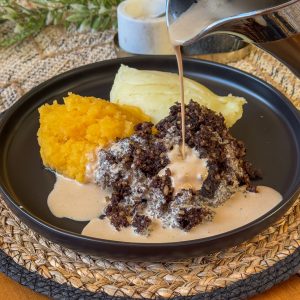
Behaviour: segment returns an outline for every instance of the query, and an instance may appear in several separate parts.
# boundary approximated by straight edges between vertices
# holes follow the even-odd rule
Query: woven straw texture
[[[27,269],[60,284],[65,284],[91,292],[104,292],[112,296],[122,296],[138,298],[147,298],[183,296],[190,296],[201,293],[215,291],[220,288],[231,286],[242,279],[246,279],[267,269],[295,254],[300,248],[300,198],[294,205],[278,222],[251,240],[231,249],[208,256],[168,263],[122,262],[87,256],[62,247],[47,240],[32,231],[12,214],[0,197],[0,249],[20,265]],[[71,30],[67,32],[58,27],[49,27],[36,37],[11,48],[0,50],[0,112],[5,110],[27,91],[38,84],[55,75],[81,65],[116,57],[113,42],[113,32],[108,32],[93,34],[79,34]],[[300,81],[287,69],[275,59],[259,50],[253,48],[247,57],[230,65],[256,75],[274,86],[284,94],[300,109]],[[5,34],[6,27],[2,26],[0,34]]]

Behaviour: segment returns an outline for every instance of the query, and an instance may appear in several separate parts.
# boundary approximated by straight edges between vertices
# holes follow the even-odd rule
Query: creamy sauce
[[[207,159],[200,159],[196,151],[186,146],[186,152],[185,159],[183,159],[178,145],[175,145],[172,151],[169,152],[168,155],[170,162],[165,169],[160,172],[160,174],[164,174],[164,170],[168,168],[171,172],[171,176],[172,184],[174,188],[174,192],[176,193],[182,189],[191,189],[195,191],[201,189],[202,185],[208,174],[207,163]]]
[[[153,226],[153,230],[148,237],[135,234],[131,228],[127,228],[117,231],[112,227],[107,219],[102,220],[98,219],[91,220],[82,231],[83,235],[104,239],[111,240],[131,242],[152,243],[175,242],[203,238],[212,236],[226,232],[247,224],[265,214],[282,200],[282,196],[278,192],[271,188],[263,186],[258,186],[258,193],[245,192],[241,191],[235,194],[221,206],[215,209],[216,214],[212,222],[208,222],[194,227],[191,231],[187,232],[177,229],[168,228],[164,229],[161,225],[159,221],[154,222]]]
[[[56,175],[57,179],[53,189],[48,197],[48,206],[52,214],[57,217],[60,218],[66,217],[67,218],[78,221],[88,221],[92,219],[100,216],[104,209],[106,205],[105,197],[109,194],[96,185],[91,183],[87,184],[81,184],[74,180],[68,179],[60,175]]]
[[[180,89],[180,93],[181,113],[181,125],[182,141],[181,150],[182,158],[185,159],[185,111],[184,92],[183,72],[183,66],[181,50],[179,45],[174,45],[174,49],[176,56],[179,74]]]
[[[258,186],[258,193],[253,193],[242,191],[238,192],[222,205],[214,210],[216,214],[213,221],[198,225],[188,232],[175,228],[163,228],[159,220],[154,220],[152,227],[153,230],[148,237],[135,234],[132,228],[125,228],[120,231],[118,231],[112,226],[107,218],[101,220],[98,218],[103,212],[106,206],[105,198],[109,194],[102,190],[95,184],[81,184],[57,174],[57,181],[53,189],[48,198],[48,205],[50,210],[55,216],[60,218],[64,217],[79,221],[90,221],[83,229],[82,234],[88,236],[111,240],[134,242],[143,242],[147,243],[160,242],[172,242],[197,239],[212,236],[232,230],[251,222],[266,213],[281,201],[282,197],[278,192],[271,188],[262,186]],[[189,147],[188,149],[187,158],[189,157]]]
[[[88,161],[86,165],[85,176],[86,181],[91,183],[94,182],[94,173],[98,166],[97,157],[97,153],[99,150],[97,147],[95,150],[88,153],[87,152],[86,158],[87,156],[87,161]]]

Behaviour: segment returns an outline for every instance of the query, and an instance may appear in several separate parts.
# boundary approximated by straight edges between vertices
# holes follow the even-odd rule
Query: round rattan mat
[[[49,241],[32,231],[17,218],[13,214],[7,207],[4,201],[0,198],[0,270],[25,285],[54,298],[65,299],[103,298],[120,297],[149,298],[191,296],[196,299],[239,299],[256,294],[287,278],[300,268],[300,198],[295,204],[279,221],[252,239],[238,246],[208,256],[168,263],[126,262],[114,261],[85,255],[60,246]],[[81,34],[72,31],[66,32],[61,28],[49,27],[37,36],[11,48],[0,50],[0,112],[5,110],[23,94],[34,86],[59,73],[81,65],[115,57],[112,32]],[[258,49],[253,48],[248,56],[230,64],[264,79],[282,92],[300,109],[300,81],[278,61]],[[6,26],[1,26],[0,35],[5,34]]]

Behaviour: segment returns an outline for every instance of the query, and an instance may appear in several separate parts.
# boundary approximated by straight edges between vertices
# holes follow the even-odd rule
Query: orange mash
[[[85,172],[89,154],[99,147],[104,147],[119,138],[123,138],[131,135],[136,124],[146,121],[150,121],[150,117],[144,114],[139,108],[132,106],[114,104],[104,100],[93,97],[84,97],[71,93],[64,99],[64,104],[58,104],[56,100],[51,104],[45,104],[39,108],[40,120],[40,127],[38,131],[38,140],[40,147],[40,152],[44,165],[54,170],[63,175],[81,182],[86,182]]]

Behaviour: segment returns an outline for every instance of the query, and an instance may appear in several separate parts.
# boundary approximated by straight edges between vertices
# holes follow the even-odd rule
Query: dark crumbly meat
[[[135,128],[135,133],[131,137],[119,140],[110,147],[99,151],[99,166],[95,173],[95,180],[101,187],[112,189],[112,195],[108,199],[108,203],[105,214],[118,231],[123,227],[132,226],[138,234],[147,234],[153,218],[160,218],[165,226],[176,227],[188,231],[202,222],[212,220],[214,213],[210,206],[218,206],[227,199],[241,185],[246,185],[249,191],[256,191],[256,187],[251,184],[251,179],[255,179],[261,175],[245,158],[246,151],[244,144],[231,136],[225,125],[223,117],[191,100],[186,107],[186,144],[197,151],[200,158],[207,158],[208,175],[199,191],[183,190],[174,195],[170,170],[165,168],[169,163],[168,152],[177,144],[181,143],[181,130],[180,107],[178,103],[170,108],[170,114],[156,125],[157,133],[153,135],[153,124],[148,122],[138,124]]]
[[[191,209],[184,208],[180,209],[179,213],[178,214],[177,221],[179,225],[180,228],[186,231],[188,231],[198,224],[202,223],[203,219],[211,212],[200,207],[196,207],[194,208],[189,208]]]
[[[158,172],[165,167],[169,162],[167,155],[167,150],[163,143],[152,134],[153,123],[143,123],[137,125],[135,129],[135,134],[129,138],[120,140],[108,149],[99,151],[99,170],[96,174],[96,182],[105,188],[110,188],[113,192],[106,210],[106,214],[110,221],[118,230],[123,226],[133,225],[134,221],[137,232],[146,231],[137,225],[137,219],[133,219],[134,214],[143,212],[149,200],[149,195],[154,192],[149,190],[148,185],[157,185],[156,190],[162,189],[163,193],[157,200],[163,205],[169,201],[172,192],[171,181],[170,177],[163,176],[161,177],[157,176]],[[144,225],[148,227],[151,223],[147,220]],[[165,193],[168,187],[169,192]]]
[[[142,215],[140,215],[136,214],[133,219],[132,224],[132,225],[135,229],[135,232],[141,234],[146,234],[149,226],[151,224],[151,220],[148,216]]]
[[[179,192],[174,196],[174,200],[170,203],[169,208],[170,212],[168,216],[168,220],[167,224],[172,227],[178,227],[185,231],[189,231],[191,229],[195,226],[205,221],[209,221],[213,218],[213,213],[210,208],[203,204],[200,197],[197,193],[190,189],[188,190],[184,189]]]
[[[151,187],[155,189],[159,189],[162,193],[166,204],[173,200],[172,199],[174,190],[174,189],[172,186],[171,173],[169,169],[167,169],[164,175],[157,175],[152,178],[151,183]]]
[[[239,141],[232,137],[225,125],[224,119],[222,115],[218,114],[207,108],[200,105],[194,101],[190,101],[189,105],[186,106],[186,139],[185,141],[188,146],[197,150],[200,158],[208,158],[209,169],[209,173],[199,193],[205,198],[212,199],[223,180],[224,185],[233,186],[237,180],[240,185],[246,185],[248,189],[252,189],[250,180],[261,177],[260,172],[253,168],[252,164],[245,161],[246,150],[243,142]],[[178,103],[171,107],[169,116],[168,116],[157,124],[158,134],[161,139],[172,139],[172,136],[180,136],[181,132],[181,109]]]
[[[106,208],[105,212],[107,217],[110,219],[111,223],[118,231],[123,227],[127,227],[130,225],[128,221],[128,212],[124,207],[120,206],[112,201]]]

